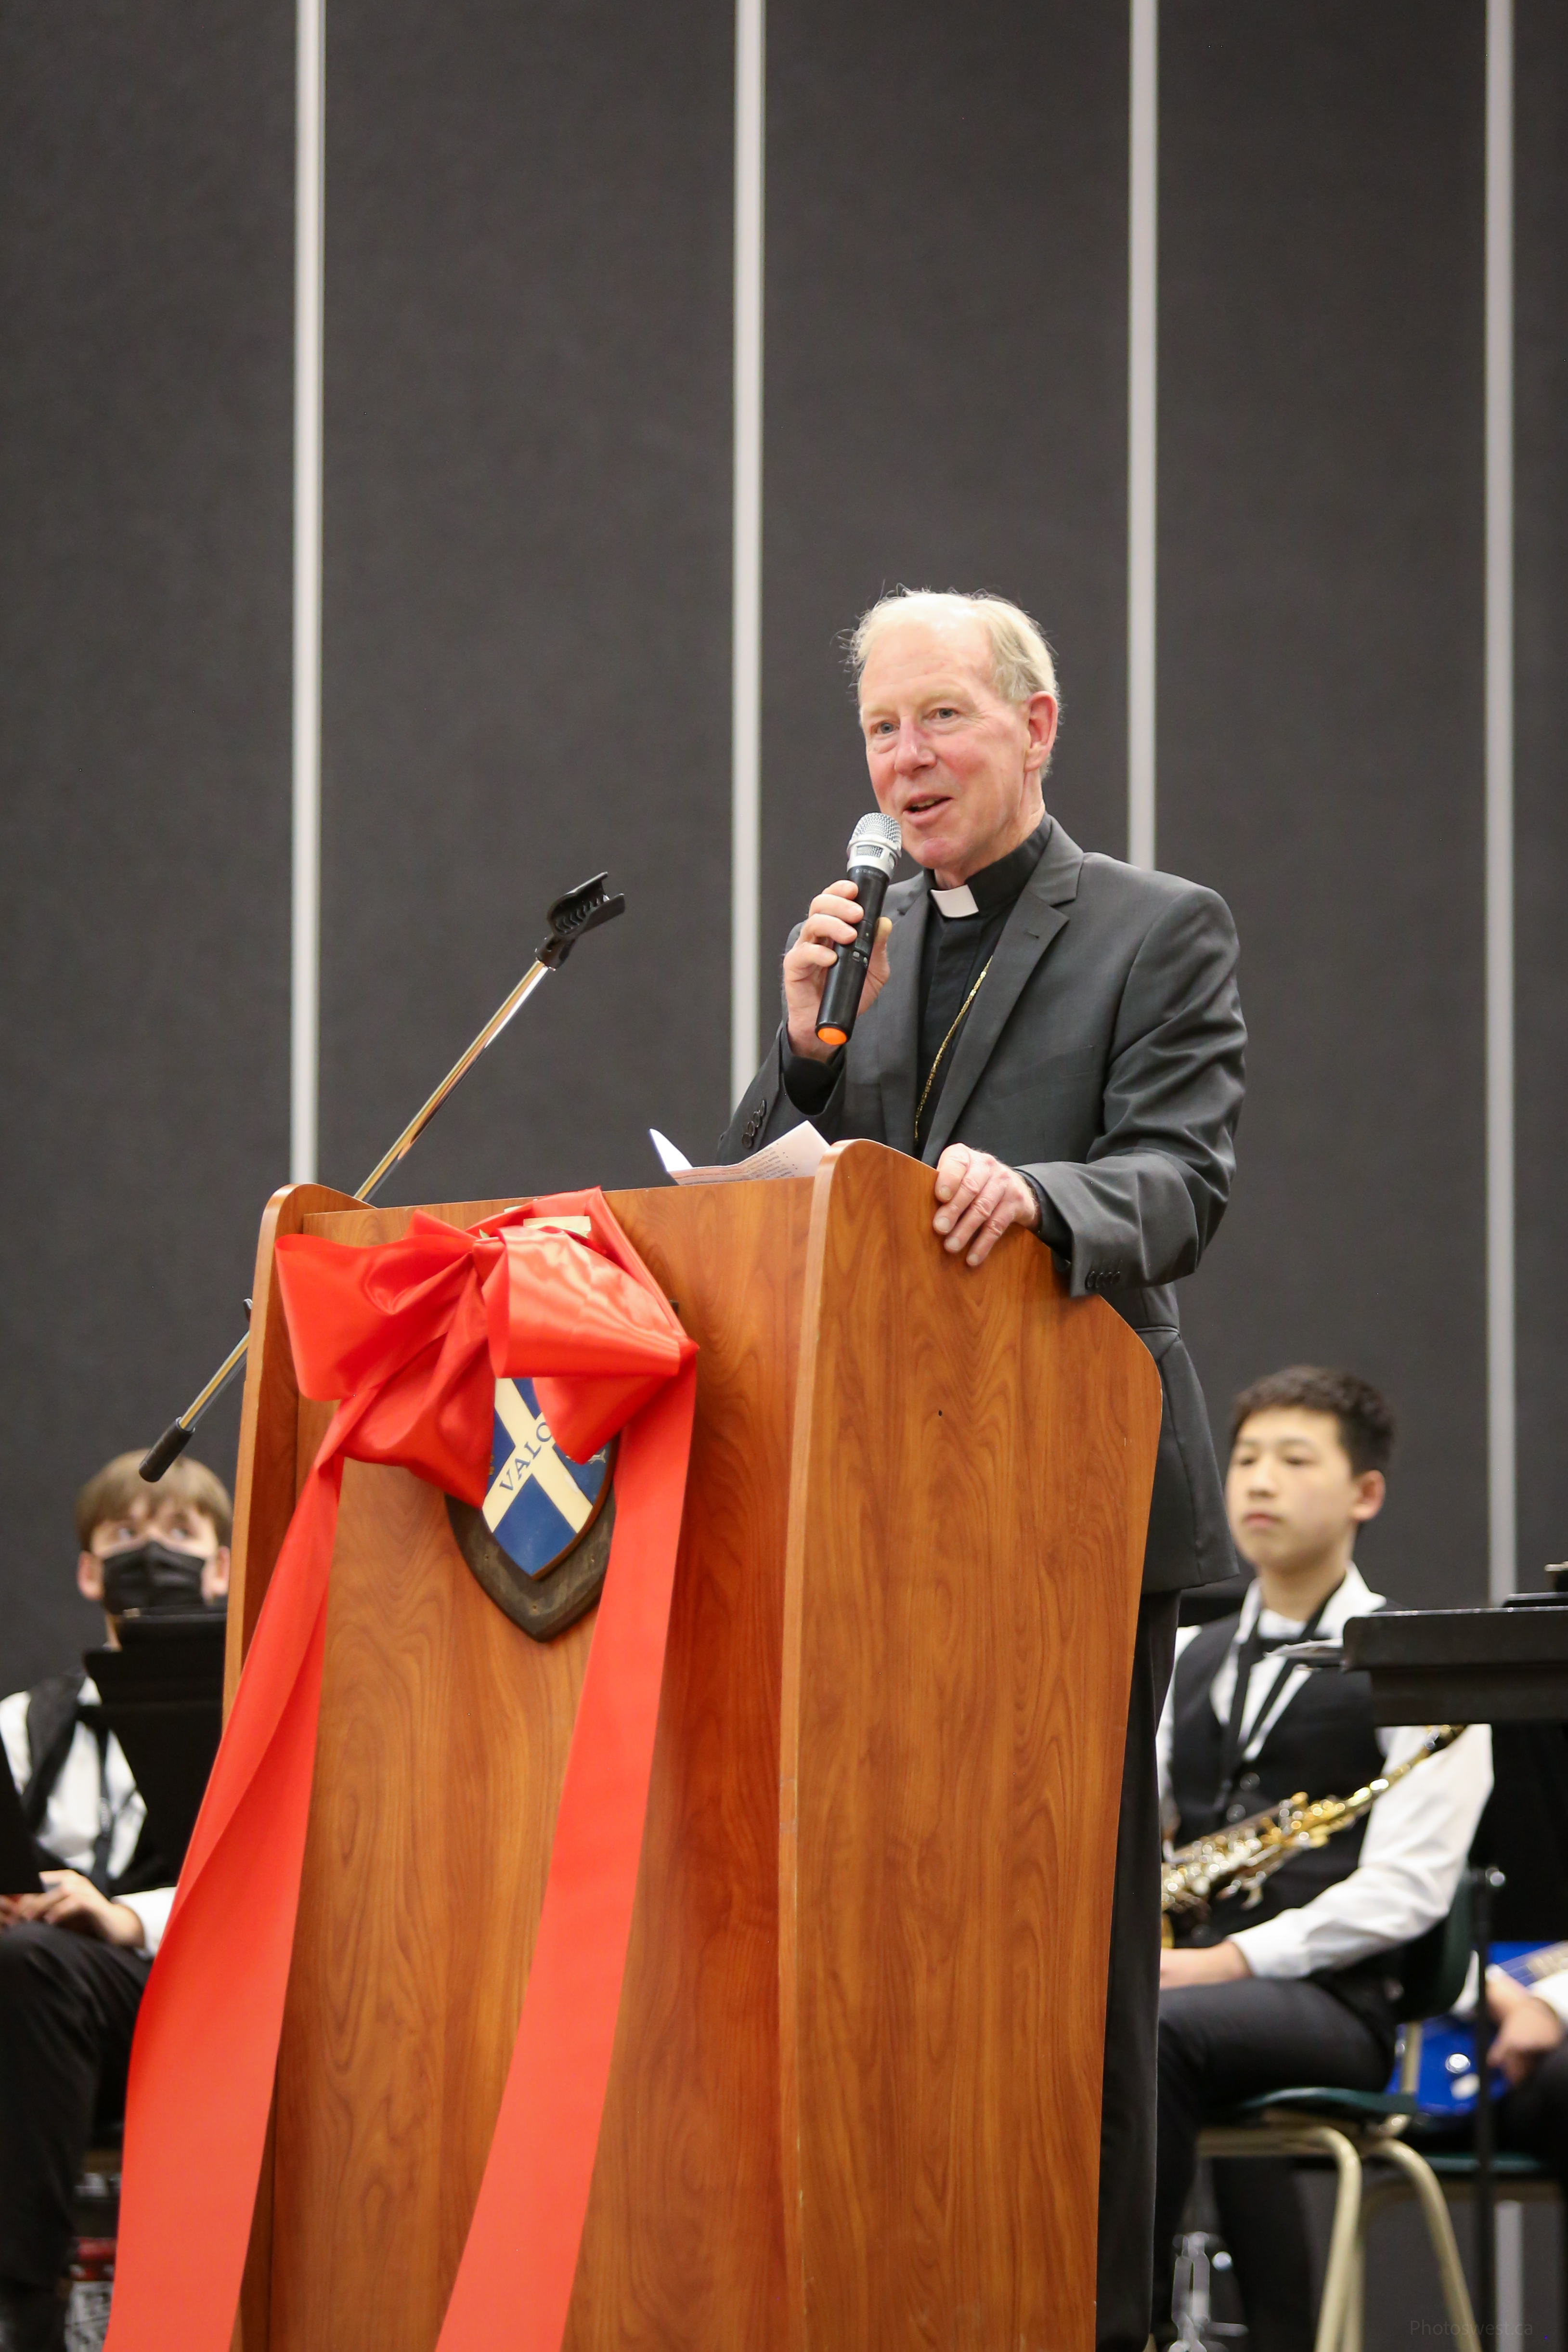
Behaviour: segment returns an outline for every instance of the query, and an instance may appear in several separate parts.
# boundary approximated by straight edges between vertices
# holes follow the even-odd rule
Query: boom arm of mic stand
[[[369,1203],[392,1171],[408,1152],[434,1115],[479,1055],[490,1045],[552,968],[538,959],[524,978],[480,1033],[353,1195],[356,1200]]]
[[[402,1160],[438,1110],[486,1048],[496,1040],[549,972],[561,967],[579,938],[624,912],[624,896],[606,894],[603,872],[552,903],[547,916],[550,929],[532,965],[351,1197],[368,1204],[394,1167]],[[141,1478],[155,1484],[185,1449],[201,1417],[240,1371],[246,1360],[250,1340],[247,1331],[182,1414],[167,1427],[139,1465]]]

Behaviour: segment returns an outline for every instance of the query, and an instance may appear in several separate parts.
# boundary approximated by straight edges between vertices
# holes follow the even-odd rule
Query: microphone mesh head
[[[851,835],[848,851],[849,863],[881,865],[890,877],[902,850],[901,830],[896,821],[877,811],[861,817]]]

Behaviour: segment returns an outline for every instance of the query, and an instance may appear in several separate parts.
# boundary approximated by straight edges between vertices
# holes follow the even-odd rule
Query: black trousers
[[[1138,1613],[1121,1792],[1106,2009],[1099,2185],[1096,2341],[1102,2352],[1144,2352],[1149,2330],[1155,2175],[1155,2053],[1160,1939],[1160,1834],[1155,1737],[1172,1668],[1180,1594],[1145,1595]]]
[[[68,2269],[72,2248],[74,2189],[95,2126],[121,2116],[132,2031],[152,1961],[144,1952],[131,1952],[45,1923],[26,1923],[0,1932],[0,2284],[42,2287],[57,2283]]]
[[[1155,2227],[1155,2330],[1157,2340],[1169,2341],[1174,2242],[1194,2179],[1200,2127],[1244,2100],[1292,2085],[1318,2084],[1379,2092],[1387,2083],[1394,2054],[1388,2039],[1317,1982],[1246,1978],[1239,1981],[1170,1989],[1160,1997],[1158,2032],[1158,2155]],[[1310,2262],[1304,2221],[1291,2168],[1284,2160],[1239,2159],[1213,2167],[1221,2227],[1235,2265],[1254,2352],[1311,2352],[1314,2336]]]
[[[1495,2124],[1496,2146],[1505,2151],[1528,2155],[1554,2171],[1568,2199],[1568,2040],[1540,2058],[1521,2084],[1506,2091],[1497,2104]],[[1473,2142],[1473,2123],[1468,2116],[1450,2124],[1424,2121],[1414,2129],[1414,2144],[1426,2152],[1470,2151]]]
[[[1499,2104],[1498,2141],[1504,2149],[1530,2155],[1553,2171],[1568,2194],[1568,2044],[1567,2041],[1544,2055],[1521,2084],[1508,2091]]]

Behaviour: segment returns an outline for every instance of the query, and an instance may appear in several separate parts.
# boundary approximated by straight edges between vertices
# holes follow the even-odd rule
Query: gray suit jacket
[[[1145,1562],[1145,1591],[1164,1591],[1233,1574],[1236,1567],[1202,1391],[1180,1336],[1174,1281],[1193,1272],[1225,1209],[1234,1170],[1233,1137],[1243,1095],[1245,1034],[1236,983],[1237,940],[1228,908],[1211,890],[1082,850],[1053,823],[1043,854],[1006,924],[987,978],[957,1041],[922,1158],[930,1164],[955,1140],[991,1152],[1037,1181],[1071,1237],[1065,1268],[1073,1296],[1097,1291],[1138,1331],[1158,1363],[1166,1399]],[[815,1123],[831,1141],[864,1138],[912,1153],[915,1103],[919,976],[930,879],[925,874],[888,892],[890,981],[858,1021],[834,1091]],[[732,1164],[801,1121],[783,1085],[783,1028],[721,1139],[720,1160]]]

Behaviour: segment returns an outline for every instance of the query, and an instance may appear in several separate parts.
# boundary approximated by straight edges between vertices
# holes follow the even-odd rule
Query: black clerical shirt
[[[969,877],[967,887],[977,910],[967,914],[945,914],[939,901],[946,893],[935,891],[925,929],[919,993],[920,1019],[916,1103],[922,1103],[914,1142],[918,1151],[930,1129],[967,1013],[965,1005],[997,947],[1006,922],[1044,850],[1052,820],[1045,816],[1033,833],[1013,851]]]
[[[925,1097],[912,1146],[917,1153],[930,1128],[962,1031],[966,1002],[999,941],[1006,922],[1044,851],[1053,823],[1048,814],[1030,836],[1012,852],[970,877],[967,887],[974,903],[974,912],[947,914],[934,901],[925,926],[919,988],[920,1018],[916,1102]],[[825,1063],[797,1055],[786,1045],[782,1079],[790,1101],[809,1118],[827,1102],[841,1070],[842,1049]],[[1053,1213],[1041,1231],[1055,1243],[1060,1221]],[[934,877],[925,876],[927,890],[935,891]]]

